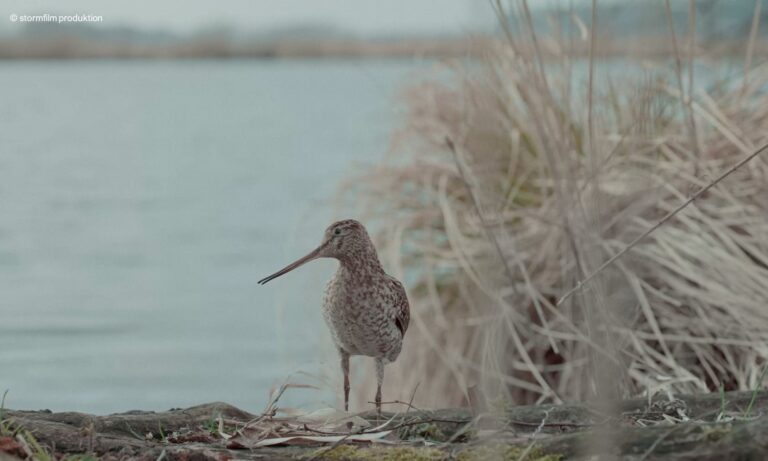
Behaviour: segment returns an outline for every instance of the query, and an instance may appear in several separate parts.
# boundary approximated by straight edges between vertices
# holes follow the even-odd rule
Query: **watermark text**
[[[18,22],[23,23],[55,23],[59,24],[64,23],[97,23],[103,21],[103,16],[99,15],[85,14],[74,14],[64,15],[42,14],[34,15],[16,14],[14,13],[9,15],[9,20],[14,23]]]

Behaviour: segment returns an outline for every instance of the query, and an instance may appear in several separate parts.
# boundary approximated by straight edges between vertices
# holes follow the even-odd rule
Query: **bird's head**
[[[364,255],[368,250],[373,248],[370,238],[364,226],[358,221],[350,219],[335,222],[326,229],[321,244],[313,251],[277,272],[259,281],[258,284],[264,284],[301,266],[310,261],[320,258],[335,258],[341,260]]]

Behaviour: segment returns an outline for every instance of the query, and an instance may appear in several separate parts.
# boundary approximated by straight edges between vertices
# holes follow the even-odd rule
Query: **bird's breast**
[[[346,285],[332,279],[327,288],[323,305],[323,314],[336,346],[352,355],[362,355],[374,357],[387,357],[393,360],[399,352],[402,336],[392,320],[386,305],[387,297],[381,295],[374,290]]]

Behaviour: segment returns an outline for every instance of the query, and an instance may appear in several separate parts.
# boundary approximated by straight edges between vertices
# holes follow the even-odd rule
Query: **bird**
[[[280,270],[258,281],[261,286],[317,258],[333,258],[339,261],[339,266],[326,287],[322,304],[322,314],[331,334],[332,339],[339,354],[343,376],[344,410],[349,412],[349,369],[350,357],[358,355],[374,358],[377,381],[375,403],[377,412],[381,415],[382,389],[385,365],[395,361],[400,354],[410,319],[410,309],[406,291],[402,283],[384,272],[375,247],[365,227],[358,220],[346,219],[332,223],[325,231],[320,245],[311,252]]]

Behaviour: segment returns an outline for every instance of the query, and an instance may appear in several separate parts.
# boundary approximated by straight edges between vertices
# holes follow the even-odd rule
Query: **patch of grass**
[[[66,461],[95,461],[97,458],[89,454],[68,455],[61,458],[57,457],[53,451],[41,444],[31,432],[19,426],[13,424],[11,420],[5,417],[5,403],[8,392],[6,389],[0,399],[0,436],[11,437],[20,444],[31,459],[35,461]]]
[[[720,405],[720,410],[716,419],[716,421],[719,421],[724,417],[726,405],[724,385],[721,383],[719,387]]]
[[[217,421],[218,416],[213,416],[204,424],[204,428],[210,435],[214,435],[218,436],[218,419]]]
[[[62,460],[59,461],[98,461],[99,458],[93,455],[87,454],[77,454],[75,455],[68,455],[60,459]]]
[[[17,435],[17,440],[23,445],[25,449],[34,461],[56,461],[56,457],[53,452],[42,446],[32,434],[31,432],[22,429]]]
[[[404,461],[408,460],[419,461],[441,461],[452,459],[459,461],[475,461],[488,460],[511,461],[559,461],[564,457],[559,454],[545,453],[537,448],[526,449],[528,448],[502,444],[496,444],[465,449],[460,451],[454,458],[448,453],[435,448],[425,447],[382,446],[366,447],[360,447],[353,445],[341,445],[331,450],[324,448],[312,453],[307,457],[334,461],[363,460]]]
[[[445,433],[441,430],[439,426],[433,423],[423,423],[425,424],[420,424],[402,427],[398,431],[398,435],[401,439],[406,440],[420,438],[432,441],[443,442],[447,440],[448,438]]]
[[[468,449],[460,452],[456,458],[456,461],[478,461],[483,460],[518,461],[560,461],[564,455],[543,453],[539,448],[532,448],[526,452],[526,448],[522,447],[506,445],[494,445],[492,446],[485,446]]]
[[[732,427],[731,424],[719,424],[717,425],[702,426],[702,437],[703,441],[710,442],[717,442],[732,431]]]
[[[768,372],[768,365],[765,365],[761,374],[758,380],[753,389],[752,396],[749,404],[747,408],[744,413],[744,418],[748,418],[750,414],[756,399],[758,391],[762,388],[762,385],[765,378],[766,372]]]
[[[0,435],[6,436],[11,434],[12,432],[9,421],[6,421],[5,416],[5,403],[6,397],[9,391],[5,390],[0,401]]]
[[[323,448],[311,454],[309,457],[325,460],[338,461],[356,460],[367,461],[441,461],[448,458],[448,454],[435,448],[419,447],[377,447],[379,446],[361,448],[353,445],[340,445],[330,450]]]

